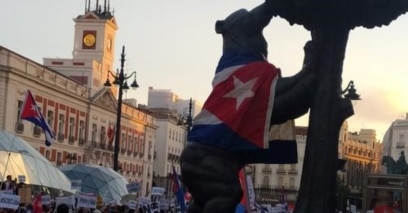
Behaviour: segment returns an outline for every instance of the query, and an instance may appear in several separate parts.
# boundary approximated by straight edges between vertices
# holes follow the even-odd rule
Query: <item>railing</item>
[[[61,142],[64,140],[64,134],[60,133],[59,133],[57,137],[57,140]]]
[[[405,148],[405,142],[397,142],[396,144],[396,148]]]
[[[296,169],[290,169],[288,172],[288,174],[296,175],[298,172]]]
[[[68,142],[71,144],[73,144],[75,140],[75,137],[73,136],[69,136],[68,138]]]
[[[24,123],[22,122],[17,122],[16,125],[15,129],[16,133],[20,133],[24,132]]]
[[[36,125],[35,124],[33,132],[33,136],[38,137],[42,136],[41,135],[41,133],[42,129]]]
[[[286,174],[286,170],[284,169],[278,168],[276,171],[277,174]]]
[[[264,167],[263,169],[262,167],[262,172],[265,173],[272,173],[272,169],[269,167]]]
[[[85,143],[85,139],[83,138],[79,138],[78,144],[81,146],[83,146]]]

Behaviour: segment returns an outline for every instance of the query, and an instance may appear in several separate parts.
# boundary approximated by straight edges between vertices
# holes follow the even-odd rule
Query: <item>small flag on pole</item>
[[[175,193],[178,204],[179,204],[180,210],[182,213],[186,212],[186,205],[184,199],[184,192],[180,184],[179,178],[178,176],[175,168],[173,164],[173,189]]]
[[[29,121],[34,124],[42,128],[45,134],[45,145],[47,146],[51,146],[51,145],[54,141],[55,137],[51,129],[40,110],[40,109],[36,103],[30,91],[31,90],[27,90],[26,96],[23,104],[19,118],[25,120]]]

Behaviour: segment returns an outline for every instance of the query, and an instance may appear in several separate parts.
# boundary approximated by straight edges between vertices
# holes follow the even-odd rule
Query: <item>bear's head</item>
[[[268,24],[272,16],[273,15],[259,16],[259,14],[254,14],[253,11],[249,11],[242,9],[235,12],[230,15],[224,20],[217,21],[215,27],[216,33],[221,34],[223,38],[223,53],[229,52],[251,54],[255,56],[259,56],[266,59],[267,55],[267,44],[266,40],[263,35],[263,30]]]

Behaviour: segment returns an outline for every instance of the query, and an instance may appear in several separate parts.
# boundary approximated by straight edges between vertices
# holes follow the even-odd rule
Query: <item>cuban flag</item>
[[[179,177],[174,166],[173,167],[173,190],[176,196],[176,199],[179,205],[180,209],[181,212],[183,213],[187,210],[184,198],[184,192],[182,187],[181,186],[180,182]]]
[[[51,145],[54,141],[55,137],[49,125],[45,119],[34,99],[30,91],[31,90],[27,90],[25,99],[22,106],[21,112],[19,118],[23,120],[27,120],[43,129],[43,130],[45,134],[45,145],[47,146],[51,146]]]
[[[265,61],[255,61],[245,65],[238,65],[227,67],[217,72],[213,81],[213,89],[205,103],[201,112],[196,117],[194,121],[194,125],[189,135],[189,141],[197,142],[226,149],[240,149],[242,150],[267,148],[270,124],[270,117],[272,112],[274,97],[274,90],[278,77],[278,70],[271,64]]]

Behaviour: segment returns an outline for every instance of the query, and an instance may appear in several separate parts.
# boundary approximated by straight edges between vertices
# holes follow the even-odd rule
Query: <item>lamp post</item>
[[[105,87],[109,87],[113,84],[119,87],[118,95],[117,112],[116,128],[114,129],[116,130],[115,135],[113,165],[114,163],[113,168],[114,171],[118,171],[119,167],[118,162],[120,146],[121,121],[122,105],[122,101],[123,91],[128,91],[129,87],[126,80],[130,78],[134,75],[134,80],[130,86],[131,87],[135,89],[139,87],[139,86],[136,80],[136,71],[132,72],[129,76],[125,76],[124,72],[125,52],[125,46],[123,46],[121,56],[120,63],[121,61],[120,70],[117,70],[117,74],[113,74],[110,70],[108,73],[107,80],[104,85]],[[114,79],[114,80],[111,85],[109,78],[110,74]]]

